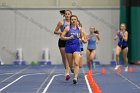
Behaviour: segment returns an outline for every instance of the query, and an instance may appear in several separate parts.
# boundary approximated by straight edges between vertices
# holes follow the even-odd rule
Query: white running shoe
[[[128,72],[128,66],[125,67],[125,72]]]
[[[113,69],[116,70],[121,66],[119,65],[115,65],[117,66]]]

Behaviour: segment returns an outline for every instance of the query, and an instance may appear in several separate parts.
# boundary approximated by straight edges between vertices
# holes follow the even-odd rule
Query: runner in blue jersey
[[[122,22],[120,29],[120,31],[118,31],[114,39],[115,40],[119,39],[118,40],[118,44],[116,48],[116,53],[115,51],[116,55],[116,65],[115,70],[116,70],[120,67],[119,62],[119,57],[121,50],[122,52],[122,53],[125,65],[124,64],[125,68],[125,72],[129,71],[128,70],[128,60],[127,56],[128,52],[128,42],[127,44],[128,36],[128,32],[126,30],[126,25],[123,23]]]
[[[78,27],[77,24],[78,17],[74,15],[73,14],[70,18],[70,26],[67,26],[61,35],[61,39],[66,40],[66,43],[65,50],[69,64],[74,61],[74,74],[73,83],[75,84],[77,83],[77,79],[79,72],[80,56],[80,51],[81,53],[79,39],[81,36],[82,41],[86,42],[84,41],[86,40],[84,40],[81,27]]]
[[[61,10],[60,12],[65,18],[59,21],[54,31],[54,34],[59,35],[61,35],[65,28],[70,25],[70,17],[72,14],[73,13],[69,10]],[[65,47],[66,41],[64,40],[59,39],[58,44],[59,49],[61,54],[62,59],[65,70],[65,77],[66,75],[65,79],[68,80],[70,78],[69,75],[66,74],[68,74],[70,70],[66,56],[65,51]]]
[[[85,42],[83,42],[80,37],[79,41],[80,45],[80,51],[81,49],[80,55],[81,55],[80,59],[80,63],[79,67],[82,68],[83,66],[83,60],[84,62],[83,54],[84,48],[83,47],[83,43],[87,43]],[[77,26],[81,28],[82,30],[83,37],[87,37],[86,32],[83,30],[81,22],[78,20],[77,21]],[[71,68],[72,66],[74,67],[74,62],[71,62]],[[71,69],[72,70],[70,71],[74,73],[74,69],[72,67]]]
[[[87,53],[87,63],[89,70],[92,70],[93,67],[92,67],[94,60],[96,47],[96,43],[100,40],[99,33],[100,32],[96,33],[95,34],[95,30],[97,32],[94,27],[90,27],[89,29],[90,33],[88,36],[88,41],[87,50],[86,55]]]

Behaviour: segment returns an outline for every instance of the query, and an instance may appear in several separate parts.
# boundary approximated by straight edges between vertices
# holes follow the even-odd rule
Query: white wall
[[[59,37],[53,34],[53,31],[56,26],[57,22],[63,17],[59,14],[59,9],[30,9],[13,10],[1,9],[0,12],[0,52],[2,59],[7,64],[12,62],[15,58],[14,54],[16,50],[16,48],[22,48],[23,50],[25,60],[29,63],[34,60],[40,60],[41,58],[42,49],[46,48],[47,46],[50,50],[51,54],[51,60],[54,64],[61,63],[61,59],[58,47],[57,46],[58,39]],[[92,9],[73,9],[73,14],[76,14],[79,18],[86,32],[88,32],[88,30],[89,26],[93,25],[94,26],[100,31],[101,35],[101,41],[98,46],[97,52],[99,60],[104,64],[108,64],[111,60],[112,50],[113,47],[114,49],[115,44],[113,40],[113,37],[115,33],[116,28],[118,28],[119,22],[119,9],[115,8],[113,9],[105,8],[107,9],[99,8],[96,8]],[[112,25],[116,26],[114,27],[110,26]],[[86,46],[85,44],[85,48],[86,50]]]

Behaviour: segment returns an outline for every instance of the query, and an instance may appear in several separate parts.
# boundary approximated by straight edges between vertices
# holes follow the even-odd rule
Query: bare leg
[[[128,52],[128,47],[126,48],[122,51],[123,55],[124,63],[125,61],[125,66],[129,65],[128,64],[128,60],[127,56]]]
[[[78,52],[76,52],[73,54],[75,67],[74,68],[74,78],[77,78],[79,73],[79,69],[80,59],[80,53]]]
[[[69,73],[70,68],[69,67],[68,61],[65,53],[65,48],[59,48],[61,55],[64,67],[65,68],[65,72],[66,74]]]
[[[74,75],[73,84],[76,84],[77,83],[77,79],[79,74],[79,70],[80,60],[80,52],[74,52],[73,54],[75,66],[74,64]]]
[[[74,62],[73,55],[71,54],[67,54],[67,57],[70,69],[71,69],[73,74],[74,70],[73,72],[74,67]]]
[[[92,69],[92,65],[90,61],[90,51],[88,50],[86,51],[87,59],[87,65],[90,71]]]
[[[116,52],[116,67],[113,69],[117,70],[118,69],[120,65],[119,64],[119,57],[121,50],[121,49],[118,45],[116,48],[115,54]]]
[[[82,68],[83,66],[84,59],[83,56],[83,52],[81,50],[80,57],[80,63],[79,67]]]
[[[95,50],[93,50],[90,54],[90,59],[91,65],[93,65],[95,54]]]
[[[121,49],[118,45],[116,48],[116,53],[115,51],[116,55],[116,65],[119,65],[119,57],[121,50]]]
[[[125,70],[127,73],[128,69],[128,56],[127,58],[128,51],[128,47],[124,49],[123,49],[122,53],[123,53],[124,64],[125,62],[124,66],[125,64]]]

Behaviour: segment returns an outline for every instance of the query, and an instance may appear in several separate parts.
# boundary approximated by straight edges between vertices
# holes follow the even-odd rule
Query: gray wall
[[[40,60],[41,58],[42,49],[47,48],[45,47],[49,48],[50,52],[51,60],[54,64],[58,64],[62,63],[59,51],[57,44],[59,36],[57,36],[53,34],[54,28],[55,28],[58,21],[63,18],[59,13],[59,9],[21,9],[17,10],[9,9],[11,10],[5,9],[1,9],[0,12],[0,57],[1,55],[3,61],[8,64],[15,60],[15,52],[17,48],[22,48],[23,50],[24,55],[24,59],[29,63],[34,60]],[[98,59],[102,62],[100,63],[106,64],[110,63],[112,56],[112,50],[115,46],[116,44],[113,40],[113,36],[114,36],[119,26],[119,9],[117,8],[110,9],[110,8],[93,8],[89,9],[72,9],[74,15],[75,13],[79,18],[86,32],[88,32],[89,27],[93,25],[94,26],[100,31],[101,35],[101,40],[98,45],[97,53],[98,55]],[[86,50],[86,43],[84,46]]]
[[[85,7],[92,8],[98,7],[99,8],[109,8],[118,7],[120,3],[120,0],[0,0],[0,4],[6,4],[12,6],[16,8],[71,8],[75,7],[72,5],[76,5],[81,6],[85,8]]]

